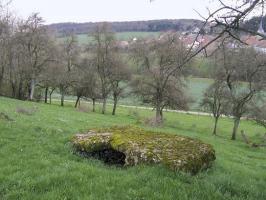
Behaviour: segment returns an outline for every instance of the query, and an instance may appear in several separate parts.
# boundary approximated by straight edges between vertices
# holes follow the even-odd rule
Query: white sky
[[[40,14],[45,20],[47,24],[61,22],[80,22],[113,21],[128,21],[139,20],[162,19],[196,18],[200,18],[198,14],[192,9],[194,9],[201,13],[206,15],[207,13],[206,7],[214,6],[213,0],[155,0],[151,4],[149,0],[13,0],[12,7],[16,11],[17,15],[24,18],[34,12],[39,12]]]

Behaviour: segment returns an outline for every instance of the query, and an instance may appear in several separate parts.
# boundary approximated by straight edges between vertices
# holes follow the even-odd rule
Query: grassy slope
[[[0,119],[0,199],[100,199],[183,199],[211,200],[216,199],[266,199],[265,185],[266,181],[266,149],[255,149],[249,148],[240,141],[233,142],[228,140],[233,121],[224,118],[219,125],[219,137],[211,137],[212,120],[208,117],[185,115],[173,113],[166,113],[167,120],[164,128],[154,130],[161,130],[173,134],[178,134],[200,139],[213,145],[216,151],[217,159],[211,169],[196,176],[192,176],[172,172],[160,166],[139,166],[126,169],[120,169],[106,166],[99,161],[83,159],[72,154],[69,140],[75,133],[84,131],[94,127],[128,124],[136,124],[139,118],[135,115],[129,115],[136,111],[119,108],[117,116],[78,112],[71,106],[63,108],[56,105],[48,105],[23,102],[5,98],[0,98],[0,112],[6,112],[15,122],[8,122]],[[264,130],[247,121],[241,122],[241,128],[246,130],[253,138]],[[23,107],[28,108],[37,107],[38,111],[31,116],[15,113],[16,107]],[[137,111],[141,119],[152,115],[151,111]]]

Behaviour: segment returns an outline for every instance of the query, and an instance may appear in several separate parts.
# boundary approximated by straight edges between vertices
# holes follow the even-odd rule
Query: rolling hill
[[[159,32],[171,30],[180,31],[192,31],[196,28],[200,28],[202,26],[203,22],[199,20],[193,19],[178,19],[170,20],[166,19],[164,20],[139,21],[117,22],[109,22],[114,32]],[[92,31],[93,31],[95,27],[101,23],[102,22],[74,23],[68,22],[70,23],[60,23],[48,25],[48,26],[52,31],[56,32],[58,36],[63,36],[68,33],[83,34],[87,34]]]

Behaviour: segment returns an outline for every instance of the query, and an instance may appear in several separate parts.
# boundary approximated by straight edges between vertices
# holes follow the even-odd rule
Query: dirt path
[[[177,110],[165,109],[164,112],[169,112],[185,114],[195,115],[202,116],[212,116],[212,114],[211,113],[203,112],[187,111],[181,110]],[[154,109],[150,107],[138,106],[121,105],[118,105],[118,107],[129,108],[145,110],[154,110]],[[76,102],[72,100],[65,100],[65,102],[74,103]],[[92,104],[91,102],[85,101],[81,101],[88,104]],[[54,99],[51,100],[54,101],[58,101],[60,100]],[[112,106],[112,104],[108,104],[106,105]],[[99,104],[101,103],[96,103]]]

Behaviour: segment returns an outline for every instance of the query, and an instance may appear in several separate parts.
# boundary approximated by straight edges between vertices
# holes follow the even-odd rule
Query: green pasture
[[[74,109],[72,103],[67,103],[65,107],[60,107],[56,101],[54,105],[47,105],[40,103],[26,102],[0,97],[0,158],[0,200],[25,199],[33,200],[43,199],[100,200],[117,199],[126,200],[156,199],[167,200],[185,200],[189,199],[200,200],[226,200],[230,199],[237,200],[262,200],[266,199],[265,187],[266,183],[266,148],[252,148],[243,143],[239,135],[237,141],[230,141],[230,135],[233,123],[231,119],[223,118],[218,128],[218,136],[211,136],[213,122],[212,118],[204,116],[190,115],[174,113],[165,113],[166,120],[163,127],[151,127],[143,122],[155,115],[152,111],[118,107],[117,116],[112,116],[110,106],[106,115],[101,115],[97,107],[97,113],[92,113],[90,104],[81,104],[80,109]],[[194,176],[177,172],[170,171],[162,166],[146,165],[127,168],[119,168],[108,166],[97,160],[81,158],[73,153],[70,141],[74,134],[86,132],[92,128],[128,124],[138,126],[155,131],[162,131],[169,134],[183,135],[199,139],[212,145],[216,152],[216,160],[211,168]],[[244,129],[251,140],[259,140],[263,135],[265,130],[250,121],[241,121],[240,130]]]

